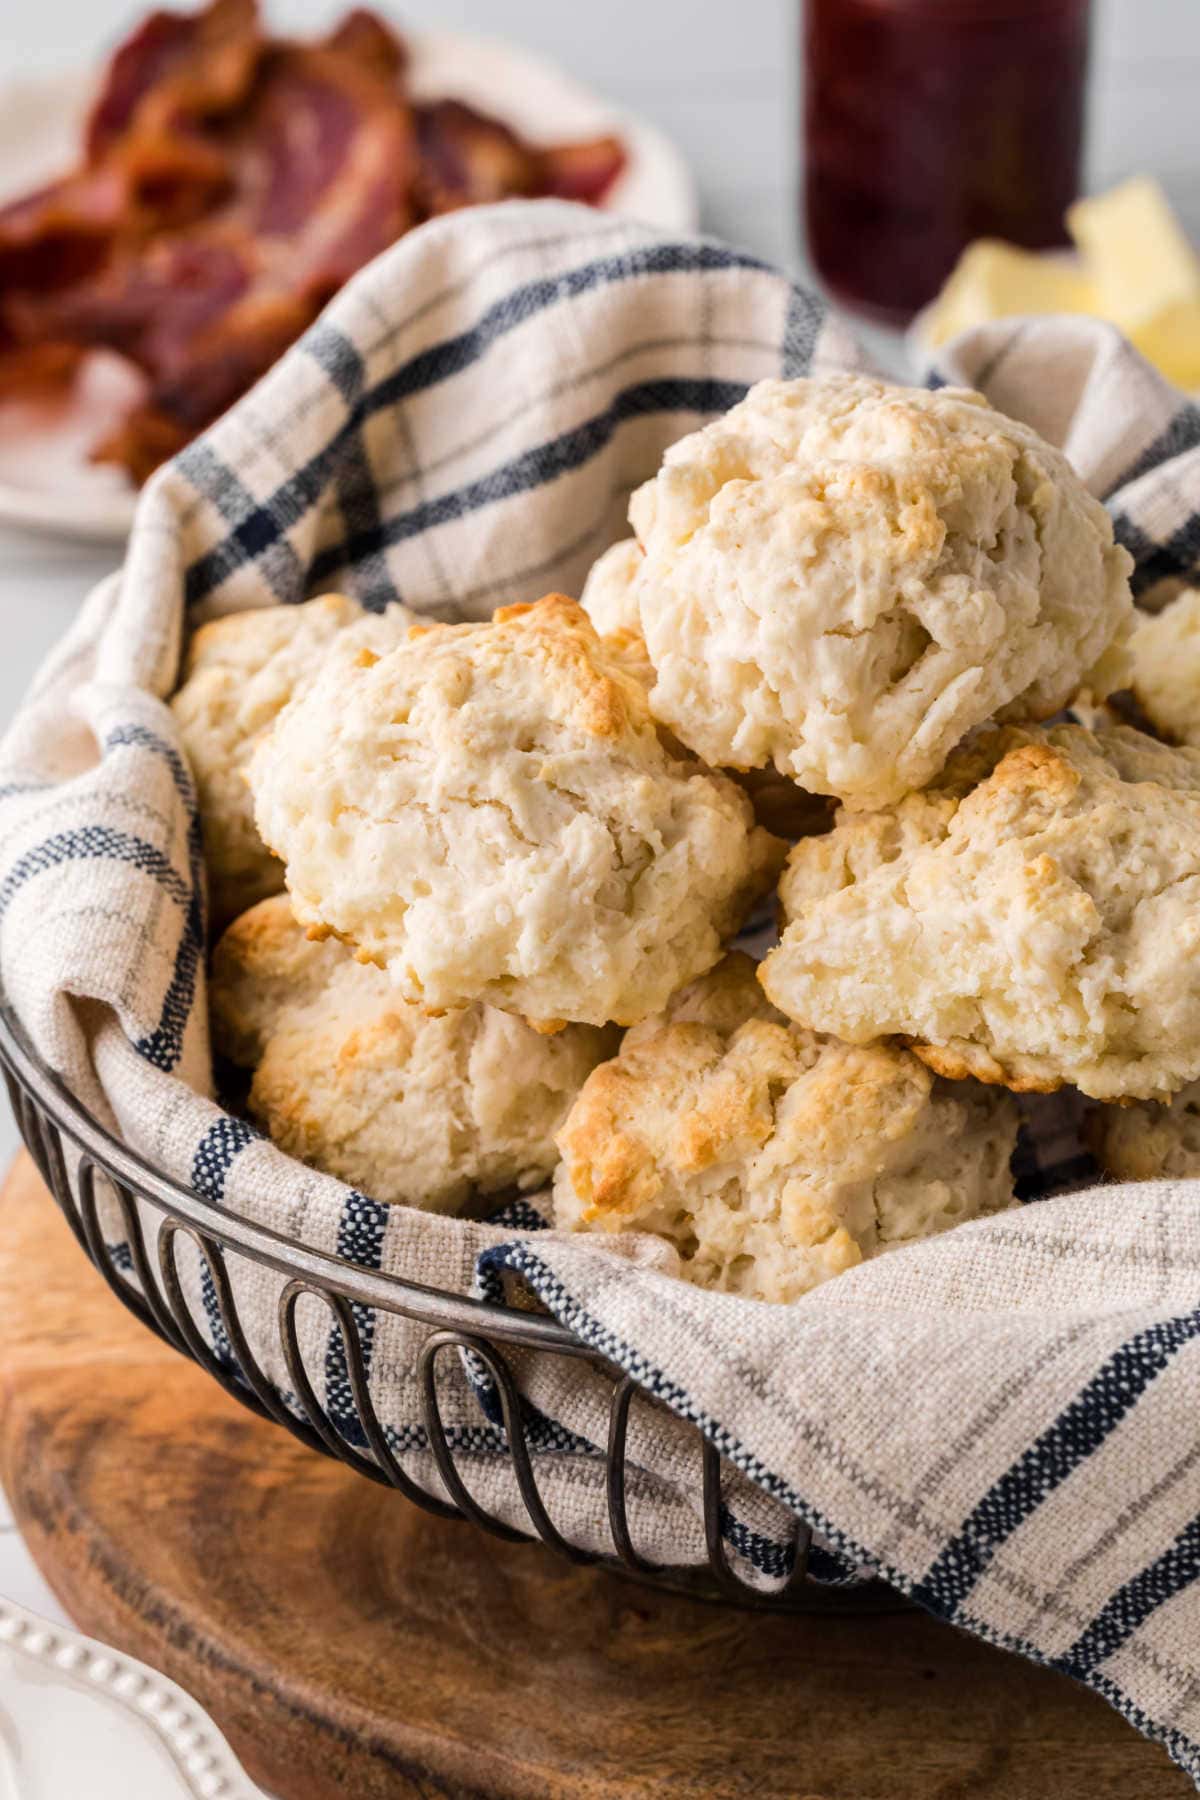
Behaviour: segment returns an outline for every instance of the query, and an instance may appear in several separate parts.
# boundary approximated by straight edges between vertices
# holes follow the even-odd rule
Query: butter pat
[[[965,250],[925,320],[923,336],[934,347],[965,330],[992,319],[1020,314],[1093,313],[1099,310],[1094,284],[1083,272],[1069,262],[1032,254],[997,240],[978,240]]]
[[[1155,181],[1139,177],[1100,197],[1078,203],[1068,214],[1068,225],[1094,279],[1103,312],[1121,327],[1138,349],[1172,381],[1186,389],[1200,388],[1200,260],[1176,221],[1162,190]]]
[[[1176,385],[1186,390],[1200,390],[1200,298],[1178,302],[1161,310],[1144,324],[1127,328],[1128,334],[1139,351]]]
[[[1137,341],[1138,329],[1175,310],[1200,306],[1200,261],[1179,226],[1159,185],[1147,177],[1132,179],[1104,195],[1077,203],[1068,211],[1067,224],[1094,281],[1101,310]]]
[[[1020,314],[1087,313],[1110,319],[1166,377],[1184,390],[1200,390],[1200,258],[1179,226],[1160,186],[1150,178],[1138,177],[1099,197],[1080,201],[1070,209],[1066,220],[1079,252],[1078,260],[1032,254],[999,241],[980,240],[967,247],[941,292],[917,326],[923,342],[932,348],[987,320]]]

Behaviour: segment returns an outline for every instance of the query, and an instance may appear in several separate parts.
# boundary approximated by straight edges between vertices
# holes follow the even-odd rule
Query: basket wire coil
[[[806,1577],[810,1530],[797,1522],[794,1564],[785,1588],[766,1595],[743,1580],[729,1562],[722,1532],[722,1460],[716,1448],[702,1438],[702,1505],[708,1570],[676,1569],[646,1560],[634,1546],[628,1516],[626,1446],[632,1405],[657,1406],[624,1371],[606,1363],[553,1318],[490,1301],[451,1294],[363,1267],[297,1242],[198,1196],[157,1169],[100,1126],[37,1056],[10,1008],[0,1006],[0,1062],[20,1135],[81,1247],[120,1302],[173,1349],[198,1363],[234,1398],[306,1443],[437,1516],[463,1519],[507,1541],[537,1540],[573,1563],[600,1563],[645,1581],[761,1609],[878,1608],[880,1593],[818,1586]],[[612,1376],[604,1481],[612,1555],[579,1550],[558,1532],[539,1494],[518,1388],[505,1348],[583,1359]],[[508,1456],[529,1523],[522,1531],[494,1517],[473,1497],[458,1468],[439,1404],[436,1361],[447,1351],[471,1354],[494,1383]],[[417,1359],[424,1428],[448,1501],[431,1494],[405,1473],[388,1442],[371,1396],[358,1318],[359,1306],[395,1313],[428,1328]],[[230,1255],[267,1267],[284,1278],[277,1318],[281,1352],[299,1409],[294,1413],[258,1365],[240,1321],[229,1269]],[[297,1327],[297,1309],[306,1298],[327,1308],[341,1335],[350,1393],[360,1432],[358,1448],[323,1408],[308,1373]],[[205,1341],[189,1307],[180,1272],[181,1238],[207,1263],[230,1355],[222,1360]],[[122,1218],[132,1282],[116,1264],[100,1222],[97,1175],[103,1176]],[[139,1201],[158,1219],[154,1243],[149,1245]]]

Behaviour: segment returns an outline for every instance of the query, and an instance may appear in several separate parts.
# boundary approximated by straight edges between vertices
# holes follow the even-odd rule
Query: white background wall
[[[707,227],[781,261],[796,255],[795,191],[799,134],[797,118],[799,6],[791,0],[500,0],[399,0],[384,10],[415,27],[441,27],[507,35],[537,48],[616,100],[645,113],[674,136],[691,160],[703,187]],[[1200,0],[1096,0],[1089,178],[1098,187],[1144,167],[1159,172],[1198,238],[1200,230]],[[89,63],[143,6],[136,0],[2,0],[0,26],[0,76]],[[335,0],[264,0],[273,21],[292,30],[313,29],[337,14]]]

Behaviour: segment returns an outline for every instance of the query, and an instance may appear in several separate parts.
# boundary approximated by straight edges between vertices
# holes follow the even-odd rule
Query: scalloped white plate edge
[[[55,1625],[0,1597],[0,1800],[63,1800],[68,1793],[94,1800],[131,1800],[134,1793],[159,1800],[268,1800],[248,1778],[216,1725],[184,1689],[137,1660],[67,1628]],[[130,1783],[152,1771],[154,1789]]]
[[[657,128],[607,102],[538,54],[495,39],[456,33],[412,34],[410,80],[415,94],[450,96],[484,107],[532,139],[546,142],[613,132],[625,140],[629,163],[600,208],[667,231],[692,232],[698,225],[698,194],[688,165],[676,146]],[[137,492],[118,471],[87,464],[77,430],[22,440],[14,455],[15,432],[8,436],[8,471],[0,466],[0,523],[62,538],[119,544],[128,536],[136,504]],[[95,77],[70,72],[0,86],[0,201],[10,198],[51,177],[72,162]],[[32,472],[28,480],[14,479],[13,464],[23,461]]]

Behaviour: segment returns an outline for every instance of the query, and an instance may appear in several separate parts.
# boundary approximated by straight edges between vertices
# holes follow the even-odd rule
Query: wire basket
[[[199,1364],[236,1399],[306,1443],[440,1517],[463,1519],[506,1540],[540,1542],[574,1563],[595,1562],[648,1582],[759,1609],[864,1611],[905,1604],[881,1583],[837,1589],[813,1582],[806,1573],[811,1532],[798,1522],[792,1571],[784,1589],[766,1595],[742,1580],[728,1559],[722,1533],[722,1458],[707,1439],[701,1438],[702,1502],[708,1569],[663,1567],[640,1556],[631,1538],[626,1501],[626,1442],[632,1401],[657,1406],[631,1379],[550,1317],[405,1281],[306,1246],[198,1196],[121,1143],[88,1113],[37,1056],[11,1010],[0,1005],[0,1061],[20,1135],[81,1247],[123,1305],[171,1347]],[[539,1494],[518,1386],[505,1350],[581,1359],[611,1376],[604,1489],[613,1555],[596,1555],[576,1548],[556,1529]],[[494,1383],[516,1484],[529,1521],[527,1530],[517,1530],[481,1508],[462,1478],[439,1407],[436,1362],[449,1349],[473,1353]],[[370,1393],[356,1308],[395,1313],[428,1329],[417,1358],[425,1430],[448,1501],[432,1495],[407,1474],[392,1451]],[[292,1410],[258,1364],[239,1319],[229,1258],[244,1258],[284,1277],[277,1317],[280,1346],[299,1411]],[[317,1397],[297,1332],[297,1307],[307,1295],[326,1306],[341,1331],[360,1448],[333,1422]],[[179,1240],[188,1240],[208,1265],[232,1359],[220,1361],[198,1329],[180,1279]],[[127,1252],[118,1260],[101,1227],[98,1176],[106,1183],[123,1221]]]

